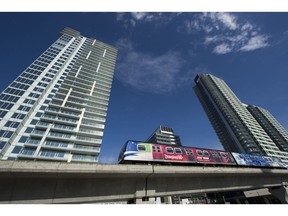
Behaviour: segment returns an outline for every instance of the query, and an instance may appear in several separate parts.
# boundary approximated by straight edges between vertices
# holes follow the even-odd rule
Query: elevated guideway
[[[142,200],[150,200],[156,197],[176,195],[191,193],[205,193],[268,188],[271,193],[277,195],[283,204],[288,202],[287,195],[288,170],[280,169],[243,168],[235,167],[207,167],[185,166],[133,165],[103,164],[77,163],[55,162],[23,161],[0,161],[0,203],[79,203],[106,202],[130,200],[136,200],[136,203],[142,203]]]

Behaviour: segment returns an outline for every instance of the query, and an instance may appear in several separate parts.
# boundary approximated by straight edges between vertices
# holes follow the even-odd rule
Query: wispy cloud
[[[137,12],[125,13],[121,12],[116,14],[116,20],[121,23],[126,27],[135,27],[139,24],[148,23],[152,23],[156,26],[169,23],[173,18],[178,16],[178,15],[182,13],[167,13],[158,12],[160,13],[154,12]]]
[[[116,72],[116,77],[121,81],[137,89],[142,91],[160,94],[168,93],[173,91],[180,87],[185,82],[188,80],[183,78],[188,76],[187,71],[183,70],[185,63],[183,59],[178,52],[169,51],[161,55],[155,55],[150,53],[146,53],[136,50],[134,45],[127,39],[122,39],[117,42],[116,46],[118,47],[120,55],[118,61]]]
[[[227,43],[223,43],[223,44],[218,45],[214,48],[213,52],[219,54],[224,54],[228,53],[232,51],[232,49]]]
[[[269,36],[259,32],[261,31],[259,27],[253,24],[248,21],[241,21],[235,14],[220,12],[222,13],[205,13],[197,14],[188,20],[185,21],[185,26],[187,34],[195,34],[201,32],[205,33],[203,44],[212,47],[212,52],[216,54],[224,54],[234,52],[246,52],[251,51],[269,46],[268,40]]]
[[[261,35],[256,35],[258,36],[255,36],[250,39],[249,40],[246,44],[246,45],[243,46],[239,49],[242,51],[250,51],[255,50],[261,48],[263,48],[270,45],[267,42],[267,38],[269,37]]]

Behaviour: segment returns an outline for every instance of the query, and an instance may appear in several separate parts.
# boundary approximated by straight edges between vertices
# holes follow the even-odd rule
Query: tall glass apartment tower
[[[195,78],[195,85],[194,90],[202,105],[225,150],[230,151],[244,153],[264,155],[278,157],[282,159],[288,163],[288,153],[280,150],[263,128],[248,110],[246,105],[241,102],[223,80],[209,74],[198,74]]]
[[[44,160],[97,162],[100,151],[114,71],[117,53],[117,49],[95,39],[83,37],[79,32],[69,28],[65,28],[58,39],[44,52],[0,94],[0,159],[5,160]]]
[[[270,137],[277,146],[282,151],[288,152],[288,133],[285,129],[274,117],[269,111],[254,105],[250,105],[246,108],[248,108],[248,110],[253,116],[265,131]]]

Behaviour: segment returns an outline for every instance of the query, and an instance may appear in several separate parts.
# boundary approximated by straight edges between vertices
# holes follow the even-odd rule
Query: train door
[[[192,149],[188,148],[184,148],[185,152],[187,156],[187,160],[190,162],[196,162],[195,156],[194,155]]]
[[[221,158],[218,152],[216,151],[211,150],[210,153],[211,151],[211,160],[214,162],[219,164],[220,163],[221,164],[222,163]]]
[[[162,161],[163,159],[163,154],[161,149],[161,145],[153,144],[152,145],[152,150],[153,160],[156,161],[154,160],[159,161],[159,160]]]

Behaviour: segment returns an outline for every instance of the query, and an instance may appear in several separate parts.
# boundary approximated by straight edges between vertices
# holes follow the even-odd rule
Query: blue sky
[[[271,13],[260,12],[256,13],[240,12],[234,13],[223,12],[219,13],[197,13],[193,12],[153,13],[138,12],[128,13],[78,12],[50,13],[46,12],[38,13],[20,13],[0,12],[0,26],[1,30],[0,39],[0,91],[7,87],[26,67],[56,40],[61,30],[67,26],[80,31],[82,35],[94,38],[117,47],[119,51],[112,88],[108,113],[100,157],[100,163],[116,163],[121,146],[129,139],[144,140],[160,125],[171,126],[180,137],[183,145],[218,149],[223,149],[193,90],[194,83],[193,79],[197,73],[210,73],[223,79],[243,103],[257,105],[270,111],[284,127],[288,129],[288,114],[287,110],[288,102],[288,87],[287,83],[288,75],[288,13],[275,12]]]

